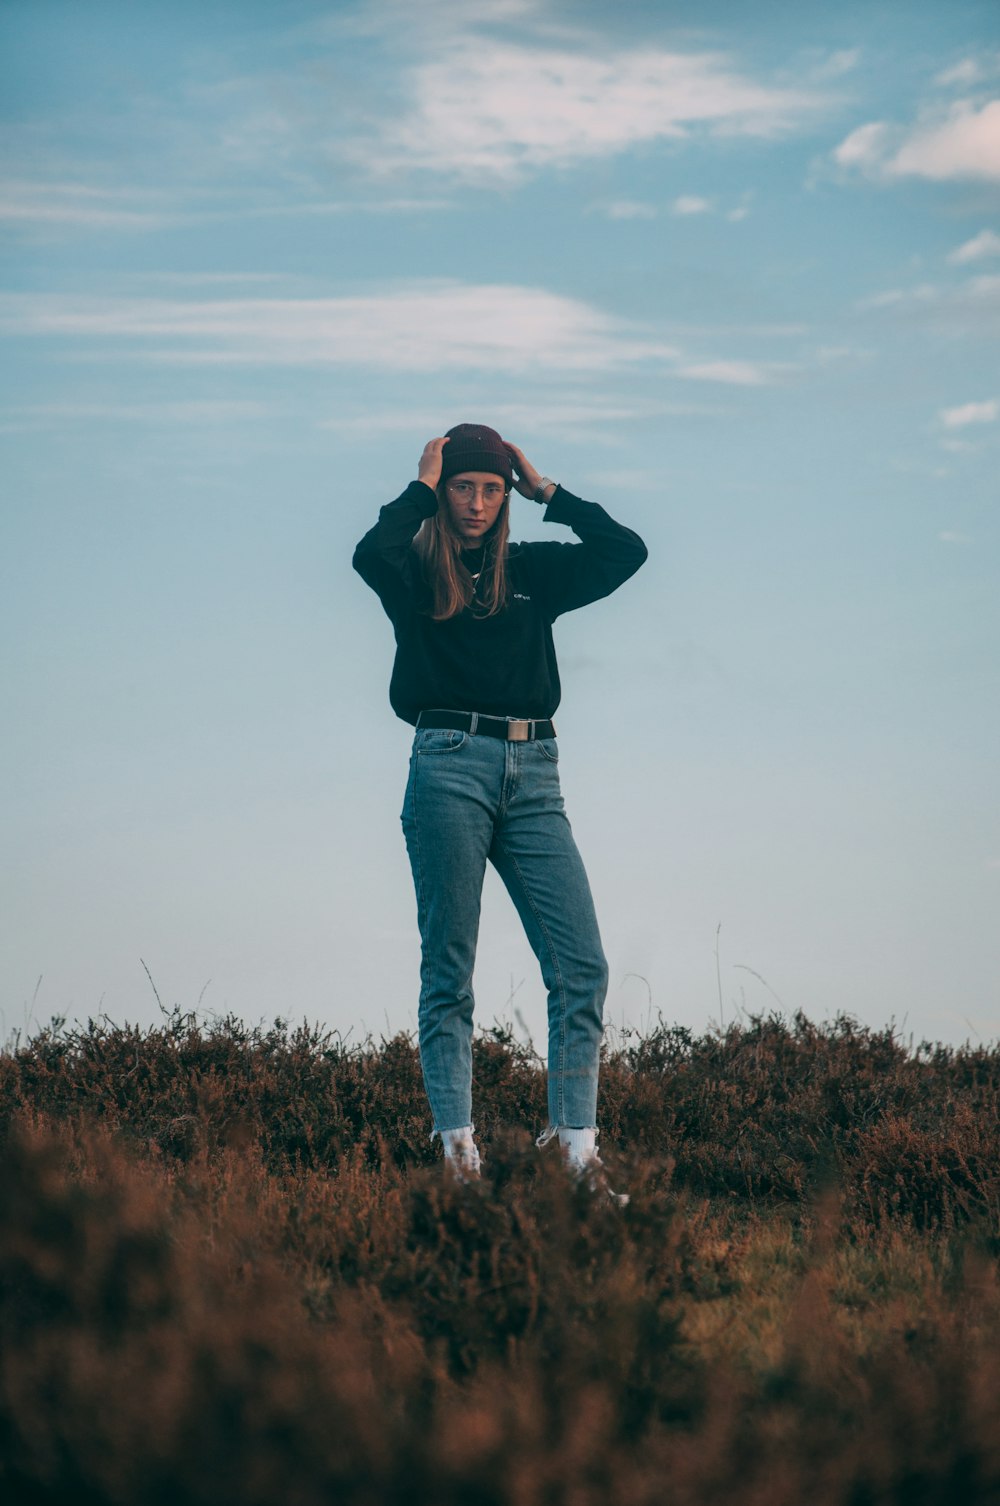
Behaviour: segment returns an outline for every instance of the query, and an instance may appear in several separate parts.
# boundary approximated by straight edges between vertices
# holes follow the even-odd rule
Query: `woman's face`
[[[453,529],[462,539],[472,543],[485,536],[496,521],[506,494],[504,480],[495,474],[479,472],[462,472],[450,478],[445,484],[445,498],[449,520]]]

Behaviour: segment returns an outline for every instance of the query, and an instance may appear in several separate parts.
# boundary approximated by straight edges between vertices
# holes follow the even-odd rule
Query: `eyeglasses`
[[[488,482],[479,487],[467,480],[448,480],[447,485],[448,490],[458,499],[464,501],[471,499],[475,495],[480,495],[486,500],[491,502],[501,500],[506,494],[506,489],[501,482]]]

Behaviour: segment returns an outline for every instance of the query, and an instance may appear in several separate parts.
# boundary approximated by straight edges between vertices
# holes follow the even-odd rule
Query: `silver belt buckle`
[[[525,719],[515,719],[507,718],[507,740],[520,741],[528,741],[529,737],[531,722]]]

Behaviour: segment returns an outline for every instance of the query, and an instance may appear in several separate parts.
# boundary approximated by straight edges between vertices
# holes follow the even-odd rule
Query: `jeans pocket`
[[[418,755],[439,754],[454,752],[463,746],[468,741],[469,733],[454,729],[417,729],[414,741],[414,750]]]
[[[559,759],[558,741],[554,738],[549,739],[536,739],[534,743],[544,758],[550,762],[557,763]]]

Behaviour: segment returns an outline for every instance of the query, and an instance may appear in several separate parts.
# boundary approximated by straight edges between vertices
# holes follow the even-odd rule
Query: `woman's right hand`
[[[418,480],[436,491],[441,478],[443,459],[443,448],[449,441],[447,436],[430,439],[425,446],[418,466]]]

